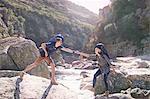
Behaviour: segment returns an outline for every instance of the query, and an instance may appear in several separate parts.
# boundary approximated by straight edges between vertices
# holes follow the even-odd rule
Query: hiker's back
[[[93,60],[94,60],[98,61],[98,65],[101,67],[108,64],[104,57],[100,56],[98,56],[95,54],[91,54],[88,58],[88,59]]]
[[[97,60],[100,67],[104,66],[104,65],[108,64],[106,60],[101,56],[97,56]]]

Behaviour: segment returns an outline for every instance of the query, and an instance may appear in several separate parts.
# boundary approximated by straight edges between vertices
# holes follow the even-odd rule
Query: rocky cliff
[[[98,42],[104,42],[109,50],[113,56],[126,56],[131,55],[148,54],[150,50],[150,4],[149,0],[110,0],[112,1],[111,5],[107,6],[102,9],[99,10],[99,21],[97,25],[96,29],[92,37],[96,38],[92,41],[88,43],[90,44],[86,46],[88,47],[90,47],[94,44]]]
[[[88,35],[92,32],[93,27],[97,20],[97,15],[80,6],[78,6],[66,0],[1,0],[0,3],[0,31],[1,35],[0,37],[4,37],[16,35],[25,37],[34,40],[38,46],[43,42],[48,41],[51,36],[58,32],[62,32],[66,38],[66,45],[69,46],[74,47],[72,46],[76,45],[75,48],[82,48],[85,43],[87,40]]]

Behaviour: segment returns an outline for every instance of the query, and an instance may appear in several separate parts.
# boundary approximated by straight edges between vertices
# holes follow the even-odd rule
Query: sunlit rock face
[[[43,96],[43,95],[46,90],[47,89],[48,89],[50,84],[50,80],[34,76],[28,75],[26,75],[25,74],[24,79],[21,83],[20,81],[20,95],[19,93],[20,99],[35,98],[33,99],[40,99],[45,96]],[[15,84],[17,80],[17,77],[13,77],[11,78],[3,77],[5,78],[0,78],[0,84],[4,86],[2,86],[0,87],[1,91],[0,89],[0,95],[1,93],[0,98],[3,99],[14,99],[15,88],[16,86]],[[71,91],[65,87],[61,85],[55,86],[56,85],[52,86],[47,96],[47,99],[78,99],[75,93]]]
[[[9,38],[1,39],[0,40],[0,45],[1,43],[0,50],[0,70],[14,70],[19,71],[23,70],[29,65],[34,62],[36,58],[40,56],[39,52],[34,42],[30,40],[24,38],[18,37],[7,37]],[[50,73],[46,64],[47,63],[42,63],[41,65],[36,68],[30,71],[30,73],[35,75],[37,76],[41,76],[47,78],[51,77],[50,76]]]
[[[122,0],[124,1],[118,0],[112,0],[112,1],[111,5],[107,6],[102,9],[99,10],[99,20],[100,20],[97,25],[95,31],[91,37],[95,37],[95,38],[91,43],[90,40],[91,38],[89,40],[87,47],[89,47],[93,48],[95,44],[99,42],[103,42],[109,51],[112,57],[117,56],[127,56],[134,55],[132,56],[149,54],[150,52],[150,43],[149,24],[149,9],[150,11],[149,3],[150,5],[149,0]]]
[[[0,26],[0,38],[3,37],[14,36],[14,35],[28,38],[33,40],[39,47],[41,43],[46,42],[51,38],[54,34],[61,33],[64,35],[65,39],[65,45],[74,48],[78,49],[82,49],[86,44],[87,39],[90,34],[92,33],[94,26],[98,20],[98,16],[85,8],[77,5],[67,0],[16,0],[11,0],[5,1],[7,0],[0,0],[0,5],[2,5],[2,7],[0,7],[0,24],[3,26]]]

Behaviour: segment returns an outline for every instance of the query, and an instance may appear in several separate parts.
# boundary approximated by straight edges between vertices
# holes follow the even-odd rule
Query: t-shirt
[[[55,42],[47,42],[46,45],[46,49],[49,55],[50,54],[51,54],[57,50],[63,48],[63,46],[55,47]]]
[[[91,55],[87,58],[93,60],[97,60],[98,62],[98,64],[102,73],[108,73],[110,71],[110,67],[111,63],[109,59],[106,55],[101,55],[100,57],[95,54],[89,54]]]
[[[111,63],[109,59],[106,55],[101,55],[100,57],[95,54],[89,54],[91,55],[87,58],[93,60],[97,60],[100,66],[102,66],[107,65],[105,64],[111,65]]]

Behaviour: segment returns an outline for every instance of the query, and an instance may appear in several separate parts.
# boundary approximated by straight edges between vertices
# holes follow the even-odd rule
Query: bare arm
[[[71,49],[67,48],[61,48],[61,50],[69,53],[73,53],[84,56],[85,57],[89,57],[89,54],[83,53],[84,52],[75,51]]]
[[[44,51],[45,53],[46,58],[48,55],[46,48],[46,43],[42,43],[41,46],[41,47]]]
[[[77,51],[75,51],[75,53],[85,57],[91,60],[97,60],[97,55],[95,54],[89,54]]]
[[[75,51],[75,53],[88,58],[90,55],[89,54],[77,51]]]
[[[88,59],[93,60],[97,60],[97,55],[95,54],[89,54],[89,55]]]
[[[74,53],[74,50],[67,48],[63,48],[65,47],[61,48],[61,50],[69,53]]]

